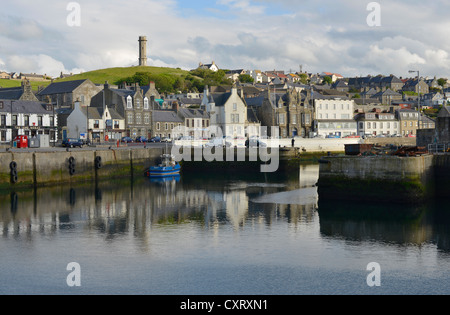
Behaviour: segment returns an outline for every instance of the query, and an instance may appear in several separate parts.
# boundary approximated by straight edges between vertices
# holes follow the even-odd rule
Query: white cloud
[[[67,14],[66,3],[54,0],[16,0],[0,14],[0,40],[5,44],[0,47],[0,57],[5,67],[12,71],[52,72],[78,69],[93,70],[108,67],[126,66],[137,64],[138,54],[138,37],[145,34],[148,38],[149,64],[190,69],[197,66],[199,62],[209,62],[213,60],[223,68],[233,69],[251,67],[266,70],[277,68],[287,70],[304,65],[303,69],[312,72],[333,71],[348,75],[373,74],[389,74],[406,75],[410,67],[417,67],[426,75],[450,73],[449,59],[450,39],[444,33],[450,23],[446,22],[443,8],[449,8],[450,4],[442,0],[424,4],[403,0],[392,2],[380,1],[382,12],[382,27],[370,28],[365,21],[367,16],[366,3],[354,0],[339,2],[328,0],[321,1],[225,0],[211,1],[201,13],[198,9],[201,3],[191,5],[196,16],[186,16],[175,1],[137,0],[131,5],[121,0],[78,1],[81,6],[81,27],[69,27],[66,23]],[[223,14],[207,14],[221,9]],[[183,9],[190,5],[183,1]]]

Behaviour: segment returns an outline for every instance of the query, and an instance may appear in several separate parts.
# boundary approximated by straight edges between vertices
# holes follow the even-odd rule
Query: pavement
[[[76,151],[93,151],[109,149],[111,146],[111,149],[118,150],[141,149],[145,147],[150,148],[164,148],[166,147],[166,143],[131,143],[127,144],[121,143],[119,147],[117,147],[117,143],[100,143],[90,146],[86,146],[82,148],[70,148],[69,150],[73,152]],[[0,148],[0,153],[3,152],[46,152],[65,151],[69,148],[62,147],[61,145],[56,145],[55,147],[51,146],[47,148],[10,148],[4,146]],[[170,149],[172,146],[171,144],[167,144]]]

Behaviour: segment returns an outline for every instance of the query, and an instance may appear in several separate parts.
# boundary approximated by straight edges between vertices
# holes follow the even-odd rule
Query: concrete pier
[[[360,157],[345,156],[339,157],[326,157],[321,160],[318,185],[319,197],[324,200],[344,200],[405,203],[415,203],[424,201],[435,195],[435,158],[431,154],[413,157],[386,156]]]
[[[91,181],[99,179],[109,179],[133,176],[142,176],[144,169],[155,163],[164,150],[159,148],[146,149],[142,149],[98,150],[83,150],[36,152],[8,152],[0,153],[0,189],[11,189],[37,187],[76,182]]]

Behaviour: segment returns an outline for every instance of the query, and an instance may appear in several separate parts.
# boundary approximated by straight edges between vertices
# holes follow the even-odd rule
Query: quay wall
[[[413,203],[425,200],[434,195],[435,186],[434,182],[435,168],[435,159],[431,154],[413,157],[385,156],[363,157],[352,157],[348,156],[336,157],[326,157],[321,160],[319,174],[318,189],[320,198],[331,200],[375,201],[384,202]]]
[[[158,148],[151,148],[151,149],[91,150],[81,150],[46,152],[8,152],[0,153],[0,189],[25,188],[45,186],[76,182],[88,181],[135,176],[142,176],[144,169],[155,163],[159,158],[163,150]],[[12,178],[11,162],[15,162],[17,175],[15,183]],[[100,165],[96,163],[99,157],[101,160]],[[71,161],[73,170],[71,173]]]

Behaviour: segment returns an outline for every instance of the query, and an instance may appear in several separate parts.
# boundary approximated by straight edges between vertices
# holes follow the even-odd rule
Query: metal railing
[[[429,144],[428,147],[428,152],[432,154],[446,153],[450,153],[450,144]]]

